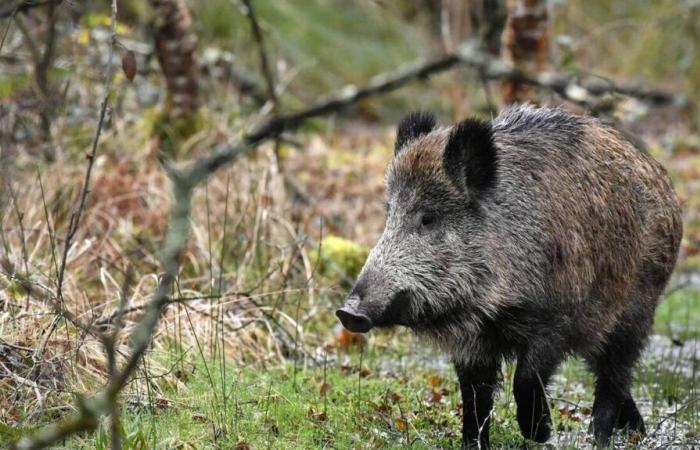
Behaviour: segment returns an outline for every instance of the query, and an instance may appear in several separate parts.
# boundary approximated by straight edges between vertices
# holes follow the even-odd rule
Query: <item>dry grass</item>
[[[5,203],[1,222],[3,253],[0,299],[0,341],[31,349],[31,354],[17,349],[21,357],[8,359],[0,346],[0,361],[15,362],[16,367],[1,367],[2,391],[16,390],[13,396],[3,396],[0,420],[17,420],[20,413],[13,407],[19,399],[33,399],[37,407],[23,407],[22,419],[41,416],[53,405],[66,405],[65,392],[89,392],[108,375],[106,356],[99,338],[87,328],[93,326],[109,327],[123,297],[127,308],[117,350],[122,354],[128,353],[126,338],[158,282],[158,242],[164,230],[169,202],[169,183],[162,169],[146,155],[117,159],[111,152],[119,136],[107,136],[108,150],[96,162],[94,184],[84,218],[68,254],[62,293],[65,307],[80,325],[56,315],[57,277],[65,232],[83,175],[81,166],[59,162],[46,169],[16,171],[12,180],[7,180],[5,193],[12,201]],[[302,213],[286,200],[283,177],[271,162],[274,153],[265,148],[257,156],[238,162],[235,167],[216,175],[193,199],[193,221],[190,241],[182,258],[182,268],[172,300],[183,299],[167,309],[153,345],[154,350],[174,347],[245,364],[277,365],[286,358],[309,355],[321,340],[302,323],[328,308],[328,291],[321,292],[314,281],[314,266],[308,254],[317,244],[322,219],[311,209]],[[148,361],[150,375],[171,370]],[[132,390],[143,391],[145,377],[129,386]]]

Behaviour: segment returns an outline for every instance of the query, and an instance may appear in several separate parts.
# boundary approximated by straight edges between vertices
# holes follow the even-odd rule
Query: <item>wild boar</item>
[[[676,262],[682,231],[680,206],[667,173],[659,163],[626,140],[619,132],[595,119],[573,115],[562,110],[521,106],[508,109],[489,122],[469,119],[452,126],[438,126],[433,115],[422,111],[408,115],[398,126],[394,155],[386,174],[386,225],[346,300],[336,314],[346,329],[364,333],[375,327],[402,325],[430,338],[449,353],[455,365],[463,401],[463,447],[488,448],[490,414],[503,360],[516,360],[513,390],[520,429],[525,438],[544,443],[551,435],[551,422],[545,387],[560,363],[571,353],[582,357],[597,377],[592,426],[597,443],[607,445],[615,427],[644,433],[643,420],[630,393],[633,368],[652,328],[654,312]]]

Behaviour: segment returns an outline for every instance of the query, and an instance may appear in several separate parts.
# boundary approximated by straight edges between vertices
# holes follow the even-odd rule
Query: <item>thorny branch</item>
[[[119,393],[129,379],[150,344],[163,310],[171,301],[169,296],[178,273],[180,257],[188,236],[190,224],[191,195],[196,186],[205,181],[216,171],[261,143],[277,137],[284,131],[296,129],[306,120],[338,112],[367,98],[393,91],[411,82],[424,79],[462,64],[481,70],[488,79],[513,79],[529,84],[550,89],[570,100],[584,102],[602,95],[612,93],[634,96],[656,104],[682,101],[683,97],[676,94],[611,83],[590,82],[581,86],[575,75],[551,74],[528,75],[491,58],[477,50],[475,46],[467,44],[462,46],[455,52],[433,61],[402,70],[392,75],[381,75],[363,88],[347,87],[338,95],[298,111],[276,116],[260,124],[235,144],[220,146],[208,156],[180,170],[168,161],[162,161],[173,182],[173,204],[161,257],[164,271],[157,290],[146,306],[144,314],[131,334],[132,351],[123,367],[115,372],[101,392],[90,398],[79,397],[77,415],[46,427],[15,444],[16,449],[38,449],[60,441],[75,433],[94,430],[97,426],[99,417],[112,413]],[[76,225],[85,202],[89,180],[88,170],[83,198],[75,220]],[[100,134],[98,126],[93,152]],[[106,106],[106,98],[101,113],[102,119]],[[74,231],[67,236],[72,239]]]

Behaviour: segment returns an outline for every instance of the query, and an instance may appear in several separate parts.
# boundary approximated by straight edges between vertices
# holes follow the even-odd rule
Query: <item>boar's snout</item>
[[[368,332],[373,326],[372,321],[368,316],[356,310],[356,308],[352,306],[352,296],[343,306],[336,311],[336,315],[345,328],[352,332],[361,333]]]

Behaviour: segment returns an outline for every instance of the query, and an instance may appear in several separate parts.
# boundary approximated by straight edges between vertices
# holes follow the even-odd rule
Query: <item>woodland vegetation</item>
[[[460,448],[460,397],[448,359],[401,328],[359,336],[341,329],[333,315],[382,229],[384,216],[383,171],[393,152],[394,124],[408,111],[431,108],[445,124],[470,116],[489,118],[507,104],[523,102],[558,106],[612,123],[667,167],[683,204],[685,232],[677,272],[657,313],[654,335],[637,373],[634,392],[647,423],[647,435],[616,436],[616,448],[694,448],[700,446],[700,127],[700,2],[693,0],[399,0],[1,0],[0,5],[0,446],[19,449],[58,448]],[[582,449],[593,444],[588,432],[593,380],[581,362],[571,358],[557,373],[550,400],[557,432],[548,446]],[[514,368],[503,366],[505,392],[498,397],[491,443],[498,448],[536,447],[518,435],[510,386]]]

